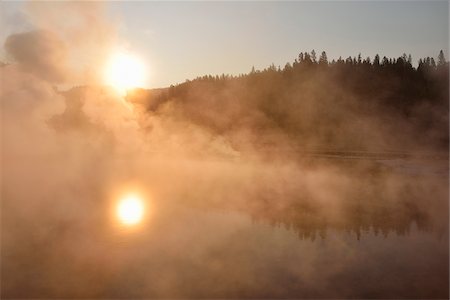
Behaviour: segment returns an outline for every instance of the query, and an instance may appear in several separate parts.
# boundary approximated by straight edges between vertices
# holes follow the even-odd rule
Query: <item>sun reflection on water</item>
[[[141,196],[134,194],[128,194],[120,199],[117,205],[116,210],[117,216],[120,222],[125,225],[133,225],[137,224],[141,222],[144,216],[145,211],[144,202]]]

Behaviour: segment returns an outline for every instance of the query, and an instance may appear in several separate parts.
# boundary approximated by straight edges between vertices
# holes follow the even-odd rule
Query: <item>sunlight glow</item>
[[[146,77],[146,72],[145,68],[144,63],[135,56],[131,54],[124,52],[117,52],[111,56],[107,63],[105,70],[104,76],[104,80],[106,84],[111,86],[118,90],[121,93],[125,94],[127,90],[132,88],[141,87],[145,85]]]
[[[120,200],[117,206],[117,215],[121,223],[128,225],[133,225],[138,223],[142,220],[144,213],[144,207],[143,200],[137,195],[132,194],[126,196]]]

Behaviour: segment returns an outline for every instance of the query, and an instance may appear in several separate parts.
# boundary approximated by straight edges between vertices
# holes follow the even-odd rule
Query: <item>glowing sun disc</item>
[[[119,201],[117,208],[117,215],[122,224],[131,225],[139,223],[142,219],[144,214],[144,205],[142,199],[135,195],[128,195]]]
[[[123,52],[119,52],[112,55],[108,61],[105,69],[104,78],[105,83],[117,89],[122,92],[132,88],[140,87],[145,85],[146,75],[144,63],[135,56],[131,54]]]

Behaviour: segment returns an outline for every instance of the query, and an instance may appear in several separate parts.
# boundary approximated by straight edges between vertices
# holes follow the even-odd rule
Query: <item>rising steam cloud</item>
[[[5,43],[5,49],[15,60],[23,68],[25,72],[29,72],[41,78],[50,82],[64,82],[66,71],[64,67],[66,63],[67,55],[67,51],[64,44],[56,35],[51,32],[42,30],[37,30],[35,31],[11,35],[7,39]]]

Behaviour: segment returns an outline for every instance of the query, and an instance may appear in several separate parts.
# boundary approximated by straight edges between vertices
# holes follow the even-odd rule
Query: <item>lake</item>
[[[149,162],[132,176],[146,179],[141,182],[151,193],[145,221],[137,226],[129,227],[113,222],[105,212],[107,204],[104,184],[94,183],[89,193],[77,186],[65,191],[84,199],[72,204],[71,208],[62,210],[50,205],[44,212],[29,211],[20,212],[7,200],[16,194],[6,188],[2,219],[2,297],[91,298],[448,298],[449,288],[448,161],[390,160],[366,163],[317,161],[312,164],[309,160],[298,164],[270,162],[188,162]],[[113,185],[124,178],[110,180]],[[117,162],[117,168],[122,169],[123,162]]]

